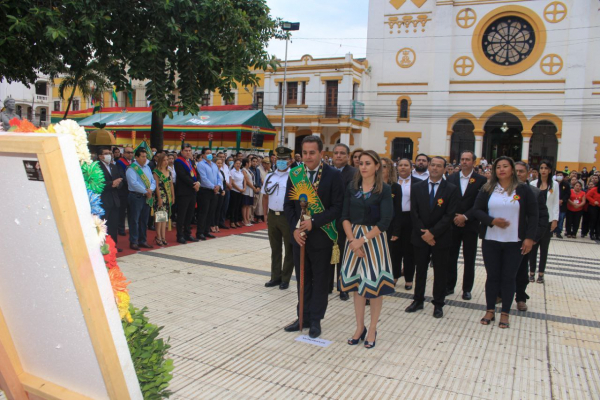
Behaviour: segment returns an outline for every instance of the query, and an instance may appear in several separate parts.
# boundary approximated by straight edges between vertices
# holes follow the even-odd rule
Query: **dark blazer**
[[[343,185],[344,189],[348,187],[349,183],[352,182],[357,172],[357,169],[349,165],[346,165],[341,172],[343,183]]]
[[[402,190],[401,186],[397,183],[391,183],[391,192],[393,204],[393,219],[387,231],[388,239],[391,239],[392,236],[400,237],[401,231],[400,232],[401,224],[402,202]],[[413,184],[411,180],[411,185]]]
[[[559,189],[560,193],[559,195],[559,199],[562,200],[562,205],[559,206],[560,213],[561,212],[565,212],[567,211],[567,207],[568,201],[570,198],[571,193],[571,189],[570,184],[563,179],[563,181],[559,183]]]
[[[120,208],[120,201],[119,190],[124,184],[125,179],[121,173],[121,169],[115,165],[109,163],[110,173],[104,163],[100,161],[99,164],[104,175],[105,181],[105,187],[101,194],[102,207],[107,211],[116,208]],[[113,181],[119,178],[124,178],[117,187],[113,187]]]
[[[531,185],[522,183],[518,185],[516,189],[516,193],[519,197],[520,208],[518,234],[520,240],[530,239],[535,241],[537,234],[539,218],[539,202],[538,197],[531,189]],[[491,196],[489,193],[482,190],[478,195],[475,204],[475,216],[481,222],[480,229],[480,238],[485,239],[487,228],[492,226],[492,222],[494,218],[489,215],[488,203]]]
[[[128,183],[126,177],[126,173],[127,167],[123,166],[121,163],[117,162],[116,161],[115,165],[124,179],[123,178],[123,183],[120,187],[119,190],[119,194],[121,198],[125,198],[127,197],[129,192],[128,187]]]
[[[312,216],[313,222],[311,231],[307,233],[307,240],[306,244],[307,248],[322,249],[332,245],[332,241],[321,228],[324,225],[333,221],[341,218],[344,199],[344,189],[340,172],[331,166],[324,164],[321,179],[317,193],[325,209],[322,213],[316,214]],[[291,181],[288,177],[284,206],[284,212],[292,232],[295,230],[301,214],[301,208],[298,201],[294,200],[290,200],[290,191],[294,188]],[[298,246],[292,234],[291,240],[294,246]]]
[[[542,238],[549,228],[549,214],[548,209],[546,203],[547,197],[538,187],[532,186],[531,188],[538,200],[539,214],[538,223],[538,227],[534,241],[535,243],[539,243]]]
[[[410,177],[411,181],[411,194],[412,194],[415,184],[416,184],[423,181],[424,180],[415,177],[411,175]],[[402,190],[401,190],[400,191],[399,201],[400,207],[400,211],[402,210],[401,206],[402,202]],[[401,189],[401,186],[399,183],[400,189]],[[397,179],[401,179],[400,177]]]
[[[479,228],[479,222],[475,217],[474,203],[481,188],[487,181],[485,177],[474,172],[472,174],[468,185],[464,194],[461,193],[460,184],[460,178],[461,172],[450,175],[447,179],[447,181],[457,186],[460,200],[457,206],[456,213],[465,215],[467,218],[464,228],[470,231],[478,232]],[[460,228],[453,224],[453,228]],[[470,183],[472,179],[474,182]]]
[[[418,247],[429,246],[426,242],[421,239],[422,234],[421,229],[427,229],[433,234],[436,248],[442,248],[451,246],[452,242],[451,237],[451,228],[460,197],[459,189],[454,184],[450,183],[446,180],[442,179],[436,193],[433,209],[430,208],[430,202],[429,197],[430,187],[428,180],[420,182],[411,187],[411,217],[413,225],[413,231],[411,243]],[[442,204],[438,203],[441,198]]]
[[[177,179],[176,178],[175,192],[176,196],[196,196],[196,191],[194,187],[195,182],[190,174],[180,162],[175,161],[174,165]],[[196,169],[195,161],[191,160],[190,161],[193,169]],[[197,176],[198,174],[196,170]]]

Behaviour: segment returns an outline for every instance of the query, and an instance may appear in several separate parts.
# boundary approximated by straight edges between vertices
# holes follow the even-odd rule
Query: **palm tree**
[[[110,87],[108,79],[95,62],[90,62],[84,69],[77,71],[70,70],[64,75],[60,76],[62,80],[59,85],[59,97],[64,100],[67,89],[72,89],[63,119],[67,118],[75,93],[78,88],[83,98],[96,98],[100,97],[101,93]]]

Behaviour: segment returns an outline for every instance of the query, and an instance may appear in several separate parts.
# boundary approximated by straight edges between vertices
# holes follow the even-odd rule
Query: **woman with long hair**
[[[491,178],[481,189],[475,203],[475,216],[481,223],[482,252],[487,275],[485,287],[487,310],[485,315],[481,320],[481,324],[488,325],[495,320],[496,299],[499,294],[502,299],[502,311],[499,325],[501,329],[509,328],[509,316],[516,289],[516,276],[523,257],[531,251],[538,226],[539,210],[537,197],[533,192],[529,185],[520,183],[516,175],[515,164],[511,158],[503,156],[494,161],[491,171]]]
[[[567,238],[575,238],[579,229],[584,207],[586,204],[586,193],[582,189],[582,183],[580,182],[574,177],[572,179],[573,185],[572,183],[571,195],[568,201],[566,218],[567,224],[566,230],[567,232]]]
[[[242,226],[240,221],[242,202],[245,189],[246,189],[245,184],[244,174],[241,169],[242,161],[238,159],[236,159],[231,170],[231,179],[232,189],[230,193],[231,198],[230,205],[230,228],[238,228]]]
[[[347,238],[342,266],[341,289],[346,292],[355,291],[354,302],[356,321],[356,331],[348,341],[348,345],[356,345],[363,339],[365,348],[375,348],[377,332],[377,324],[382,308],[382,296],[395,292],[386,232],[392,220],[393,206],[390,186],[384,183],[381,161],[376,152],[370,150],[361,153],[359,171],[352,183],[346,189],[342,217],[342,222]],[[370,299],[371,322],[367,330],[364,320],[366,299]]]
[[[398,183],[397,172],[391,159],[387,158],[381,158],[381,165],[383,181],[390,186],[393,200],[393,219],[386,232],[387,236],[394,279],[395,285],[401,275],[402,258],[401,249],[401,227],[402,199],[402,189]],[[409,240],[406,237],[402,239]]]
[[[362,148],[357,148],[351,152],[350,157],[350,163],[352,167],[359,169],[359,160],[363,150]]]
[[[153,172],[154,179],[157,183],[155,191],[155,197],[154,208],[155,214],[159,211],[166,211],[169,219],[171,218],[171,208],[175,201],[175,192],[170,171],[168,167],[168,159],[165,152],[161,152],[157,157],[156,167]],[[168,244],[165,239],[167,222],[156,222],[155,225],[156,234],[155,243],[159,246],[167,246]]]
[[[242,218],[243,224],[247,227],[252,226],[251,220],[252,216],[252,210],[254,206],[254,196],[256,192],[256,188],[254,185],[254,174],[250,170],[250,160],[246,158],[242,160],[242,171],[244,174],[245,189],[242,202]]]
[[[560,199],[559,194],[559,184],[551,178],[554,174],[552,162],[544,160],[540,163],[539,170],[539,178],[531,182],[532,185],[540,189],[546,198],[546,204],[549,215],[549,229],[533,247],[529,256],[530,270],[529,282],[534,282],[536,269],[538,249],[540,249],[540,258],[538,270],[538,283],[543,283],[545,270],[546,266],[550,241],[552,237],[552,233],[557,227],[559,216],[559,203]]]

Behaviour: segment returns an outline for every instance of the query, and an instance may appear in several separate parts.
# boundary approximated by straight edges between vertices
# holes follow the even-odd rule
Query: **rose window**
[[[531,25],[525,20],[521,18],[513,16],[509,16],[498,19],[488,26],[482,38],[482,48],[484,53],[489,60],[499,65],[508,66],[516,64],[527,58],[531,53],[535,44],[535,33]]]

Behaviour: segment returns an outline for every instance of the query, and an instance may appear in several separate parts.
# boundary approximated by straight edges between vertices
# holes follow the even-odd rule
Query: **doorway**
[[[523,127],[519,119],[511,113],[499,113],[490,118],[486,123],[484,128],[483,151],[482,155],[490,162],[502,156],[510,157],[516,161],[522,160],[522,133]]]

